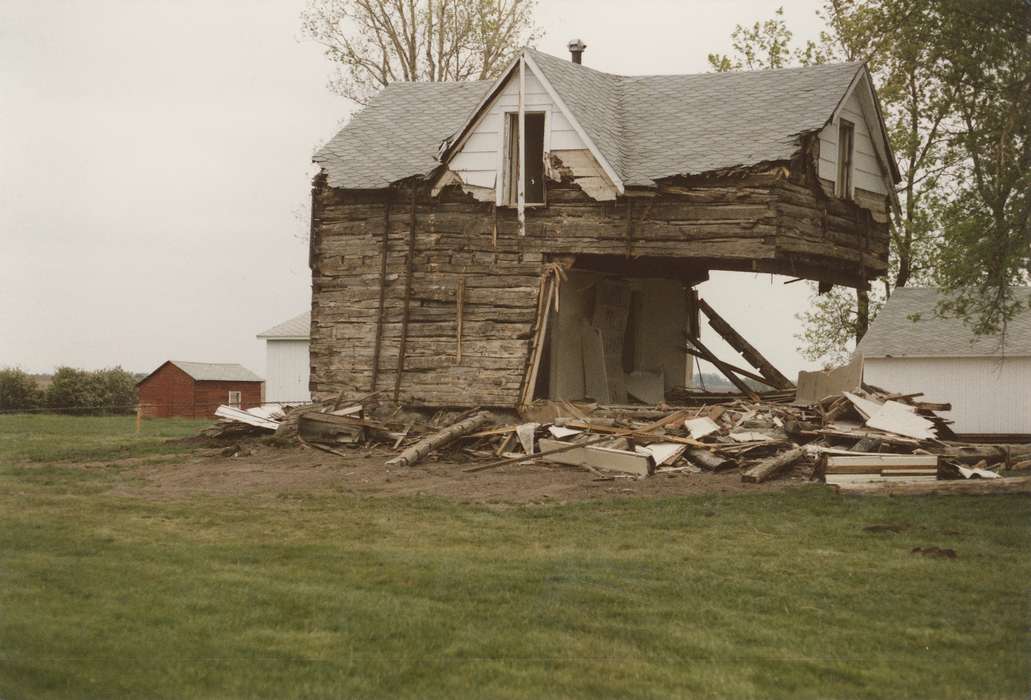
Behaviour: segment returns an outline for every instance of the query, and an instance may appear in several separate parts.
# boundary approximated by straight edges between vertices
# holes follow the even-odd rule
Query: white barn
[[[1008,324],[1006,336],[976,336],[961,319],[936,317],[935,312],[940,292],[931,288],[900,288],[895,290],[857,347],[864,360],[864,382],[900,393],[923,392],[923,400],[952,403],[953,410],[942,415],[954,421],[952,428],[957,434],[972,436],[1031,435],[1031,310],[1026,310]],[[1027,301],[1031,288],[1022,288],[1018,293]]]
[[[310,373],[309,346],[310,327],[311,321],[310,312],[305,312],[256,335],[266,341],[266,372],[265,401],[284,403],[306,403],[310,401],[309,378]]]

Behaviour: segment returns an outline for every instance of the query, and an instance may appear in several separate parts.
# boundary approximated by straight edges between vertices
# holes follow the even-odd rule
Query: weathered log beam
[[[386,464],[391,465],[411,466],[424,458],[434,450],[439,448],[466,434],[470,433],[490,422],[490,414],[486,412],[480,412],[472,416],[422,439],[402,452],[399,456],[387,461]]]
[[[784,469],[799,461],[805,454],[805,448],[797,447],[761,462],[742,474],[742,482],[759,483],[768,480]]]

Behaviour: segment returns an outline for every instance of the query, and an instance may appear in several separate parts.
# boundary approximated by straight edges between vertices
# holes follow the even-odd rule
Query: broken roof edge
[[[859,81],[869,73],[866,63],[859,61],[754,71],[735,71],[724,73],[680,73],[628,76],[609,73],[543,53],[531,47],[524,47],[494,81],[473,81],[446,84],[467,86],[469,98],[478,90],[483,90],[460,126],[438,142],[435,155],[426,154],[425,162],[410,162],[391,173],[386,167],[378,179],[371,175],[361,184],[348,183],[346,175],[332,161],[347,157],[334,142],[343,130],[316,152],[313,159],[331,187],[347,190],[364,191],[385,190],[408,183],[434,182],[447,172],[449,163],[482,118],[486,109],[510,80],[521,61],[529,68],[576,131],[619,194],[625,194],[626,187],[656,189],[660,180],[679,177],[694,177],[749,168],[763,168],[769,163],[790,163],[804,147],[804,136],[825,129]],[[603,153],[596,139],[589,135],[569,104],[556,89],[550,74],[551,68],[558,72],[555,77],[567,82],[570,76],[580,74],[612,83],[607,99],[617,99],[618,124],[609,124],[619,132],[617,157],[626,165],[626,149],[632,149],[626,138],[628,115],[623,105],[625,87],[635,82],[672,77],[707,77],[717,80],[730,80],[745,74],[788,74],[814,70],[843,69],[841,73],[849,82],[825,116],[820,126],[785,134],[784,138],[796,145],[795,151],[775,160],[744,161],[736,165],[696,171],[662,168],[660,172],[618,172],[618,168]],[[445,83],[403,82],[388,85],[364,108],[355,114],[345,129],[373,109],[381,97],[392,90],[437,90]],[[893,154],[888,159],[892,179],[897,169]],[[872,80],[866,80],[867,89],[873,91]],[[889,187],[895,205],[894,187]],[[608,142],[609,151],[615,145]]]

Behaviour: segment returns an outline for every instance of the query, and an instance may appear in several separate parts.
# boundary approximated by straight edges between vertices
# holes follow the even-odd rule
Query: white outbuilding
[[[309,378],[310,371],[309,348],[311,316],[309,312],[305,312],[256,335],[266,341],[266,369],[265,402],[306,403],[310,401]]]
[[[934,288],[899,288],[894,291],[857,347],[864,359],[864,381],[868,384],[899,393],[923,392],[923,401],[952,403],[952,410],[941,415],[954,421],[952,428],[957,434],[968,436],[1031,436],[1031,310],[1027,310],[1031,288],[1017,289],[1026,309],[1008,324],[1004,335],[976,336],[960,318],[940,318],[934,313],[941,294]]]

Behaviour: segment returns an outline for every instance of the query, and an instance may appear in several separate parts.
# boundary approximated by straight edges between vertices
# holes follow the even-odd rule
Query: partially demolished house
[[[755,72],[629,77],[602,73],[580,64],[577,44],[572,62],[526,48],[497,81],[454,83],[395,83],[382,91],[317,153],[312,209],[310,263],[313,277],[311,336],[311,389],[316,400],[341,395],[349,400],[378,391],[410,405],[514,407],[538,398],[593,399],[608,403],[661,395],[689,381],[692,361],[685,340],[697,336],[699,306],[716,326],[721,320],[691,289],[715,270],[766,272],[861,288],[886,272],[889,220],[898,175],[868,70],[858,63]],[[757,361],[759,379],[782,389],[788,381]],[[690,352],[706,354],[697,341]]]

